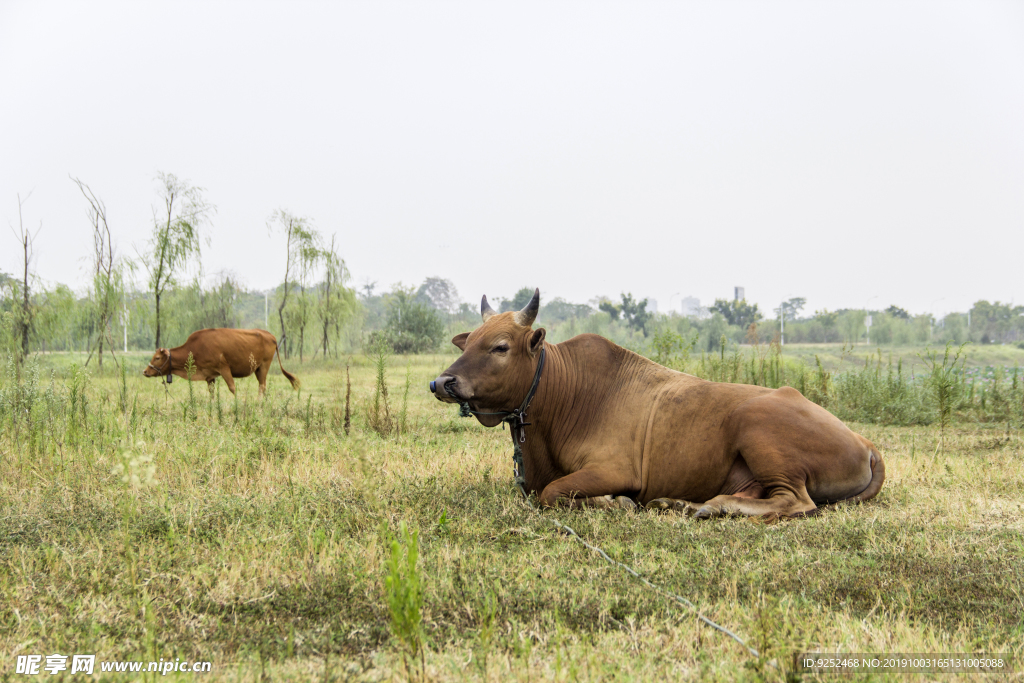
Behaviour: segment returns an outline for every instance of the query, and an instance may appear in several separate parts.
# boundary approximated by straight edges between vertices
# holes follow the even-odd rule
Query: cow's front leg
[[[575,496],[564,497],[556,500],[555,505],[567,507],[571,509],[584,508],[635,510],[638,508],[638,504],[630,497],[623,495],[615,496],[608,494],[609,495],[587,497],[583,498]]]
[[[689,516],[694,514],[701,508],[701,504],[699,504],[680,499],[664,498],[658,498],[647,503],[646,508],[653,510],[670,510],[682,513]]]
[[[635,503],[625,494],[631,491],[630,482],[620,474],[603,472],[596,469],[591,470],[583,469],[556,480],[544,488],[539,501],[542,507],[552,507],[561,504],[573,507],[585,506],[603,508],[617,507],[631,509],[636,507]]]
[[[583,502],[583,504],[590,507],[633,510],[638,508],[637,502],[628,496],[622,495],[614,496],[609,494],[604,496],[587,498]]]
[[[236,389],[234,379],[229,366],[224,366],[220,368],[219,373],[224,380],[228,388],[233,395],[236,393]]]

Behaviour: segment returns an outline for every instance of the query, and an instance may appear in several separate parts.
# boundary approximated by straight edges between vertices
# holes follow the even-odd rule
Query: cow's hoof
[[[699,506],[684,500],[676,500],[672,509],[685,515],[692,516],[699,508]]]
[[[715,507],[707,505],[705,505],[697,509],[693,514],[694,519],[710,519],[721,515],[721,511]]]
[[[645,507],[651,510],[663,510],[672,509],[677,501],[667,498],[658,498],[648,502]]]
[[[617,496],[614,500],[620,508],[627,510],[635,510],[637,507],[637,503],[630,498],[626,496]]]

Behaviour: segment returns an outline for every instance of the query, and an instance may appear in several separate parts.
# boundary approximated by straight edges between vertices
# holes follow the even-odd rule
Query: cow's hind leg
[[[647,509],[673,511],[700,519],[731,515],[744,516],[761,516],[772,518],[808,516],[816,513],[817,508],[805,490],[798,492],[786,489],[777,489],[770,496],[762,497],[761,487],[756,487],[753,493],[743,493],[728,495],[720,495],[702,504],[689,501],[666,498],[655,499],[647,503]]]
[[[745,460],[741,455],[737,455],[735,460],[718,497],[744,498],[748,500],[765,498],[764,488],[753,476]],[[661,510],[670,510],[693,516],[703,508],[703,504],[680,499],[666,498],[660,498],[650,501],[647,505],[648,509]]]
[[[710,500],[691,513],[695,518],[700,519],[731,515],[750,516],[760,516],[772,518],[807,516],[816,513],[817,507],[801,485],[799,491],[777,488],[764,498],[752,498],[734,495],[720,495]]]
[[[272,358],[256,368],[255,373],[259,387],[259,396],[264,397],[266,390],[266,382]]]

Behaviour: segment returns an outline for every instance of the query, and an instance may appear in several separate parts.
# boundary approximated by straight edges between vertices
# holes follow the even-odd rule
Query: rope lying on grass
[[[632,568],[611,558],[608,554],[599,547],[589,543],[581,537],[571,528],[555,520],[551,520],[556,526],[577,539],[587,548],[596,552],[608,562],[619,567],[658,593],[673,600],[682,605],[694,611],[700,621],[730,637],[742,646],[754,657],[760,656],[757,650],[747,645],[745,641],[734,633],[704,616],[693,602],[683,597],[665,590],[649,581]]]

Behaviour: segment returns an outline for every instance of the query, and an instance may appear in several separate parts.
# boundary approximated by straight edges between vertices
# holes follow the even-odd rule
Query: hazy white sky
[[[80,177],[104,200],[122,253],[143,246],[151,228],[158,170],[201,185],[218,208],[204,257],[205,272],[232,271],[251,289],[271,288],[283,275],[282,236],[268,235],[266,220],[277,207],[309,217],[326,236],[336,232],[355,282],[419,284],[427,275],[451,278],[466,301],[510,295],[524,285],[577,302],[625,291],[658,299],[661,311],[690,294],[708,303],[740,286],[767,311],[787,297],[805,296],[808,309],[900,305],[916,313],[964,310],[977,298],[1024,301],[1024,2],[579,2],[70,3],[0,1],[0,222],[17,224],[17,194],[33,193],[23,209],[27,225],[40,225],[36,267],[43,279],[82,286],[91,242],[85,202],[67,175]],[[0,271],[19,270],[16,240],[5,224],[0,232]]]

